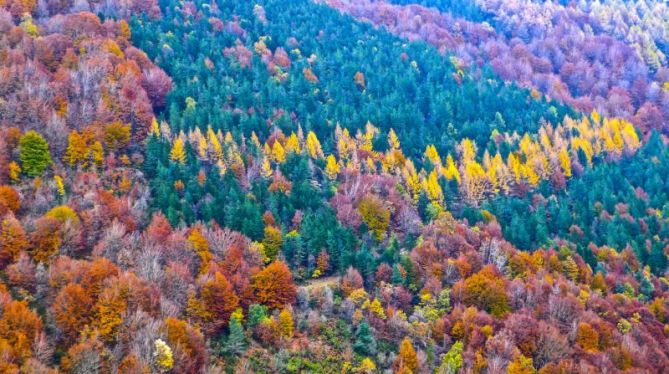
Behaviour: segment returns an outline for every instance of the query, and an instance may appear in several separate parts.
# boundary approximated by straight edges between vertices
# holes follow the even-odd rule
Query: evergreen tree
[[[367,322],[363,320],[359,324],[354,334],[355,340],[353,347],[356,353],[365,356],[370,356],[375,354],[377,349],[377,343],[371,331],[371,329]]]
[[[43,172],[52,162],[51,156],[49,150],[49,146],[47,142],[39,133],[31,130],[22,136],[19,143],[19,157],[22,163],[23,169],[29,176],[33,177],[41,175]]]

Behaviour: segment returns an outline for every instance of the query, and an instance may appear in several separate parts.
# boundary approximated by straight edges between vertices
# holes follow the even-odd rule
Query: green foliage
[[[578,178],[570,179],[565,190],[557,190],[548,185],[541,187],[538,192],[544,199],[537,199],[535,195],[528,195],[524,198],[499,196],[481,207],[493,213],[502,227],[505,238],[521,249],[529,249],[549,245],[554,237],[565,239],[575,244],[579,254],[594,268],[597,263],[589,247],[590,243],[600,246],[608,246],[622,252],[629,244],[638,259],[643,265],[649,265],[654,274],[663,274],[668,261],[662,250],[669,244],[669,203],[669,179],[661,177],[669,174],[669,148],[663,145],[659,135],[655,133],[636,154],[617,163],[602,163],[593,168],[589,168]]]
[[[442,358],[442,362],[439,368],[439,374],[456,374],[463,365],[463,359],[462,355],[463,351],[463,343],[460,341],[458,341],[453,344],[449,350]]]
[[[228,355],[236,355],[241,353],[245,350],[247,345],[246,338],[243,327],[241,323],[238,318],[231,318],[229,325],[229,333],[227,337],[224,341],[221,348],[221,353]]]
[[[266,306],[258,304],[253,304],[249,306],[247,320],[246,324],[249,328],[253,328],[260,324],[268,318],[268,309]]]
[[[361,321],[357,327],[354,335],[355,339],[353,346],[355,352],[363,356],[371,356],[375,354],[377,349],[377,345],[376,340],[373,335],[370,327],[366,321]]]
[[[38,132],[30,130],[20,138],[19,145],[19,155],[22,165],[23,171],[32,177],[41,175],[44,171],[52,162],[51,156],[49,150],[49,146],[47,142]]]

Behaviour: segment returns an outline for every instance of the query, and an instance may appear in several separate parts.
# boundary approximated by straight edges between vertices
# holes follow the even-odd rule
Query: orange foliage
[[[8,360],[21,363],[30,358],[32,354],[31,350],[32,344],[42,330],[42,323],[38,315],[34,311],[30,310],[26,301],[11,301],[3,306],[0,321],[0,349],[10,354],[12,359]]]
[[[93,300],[79,284],[71,283],[60,290],[55,299],[52,307],[55,321],[57,326],[61,330],[66,341],[71,342],[75,341],[79,336],[80,331],[89,323],[92,316],[92,312]]]
[[[201,295],[201,302],[205,315],[206,329],[208,333],[213,334],[217,333],[227,325],[231,315],[237,308],[239,304],[239,299],[228,280],[220,272],[216,272],[213,278],[209,280],[202,286]]]
[[[168,344],[173,350],[175,357],[175,363],[174,372],[183,373],[199,373],[206,362],[206,353],[204,336],[199,330],[191,326],[186,322],[169,316],[164,322],[167,335],[167,340]]]
[[[252,286],[254,290],[256,301],[267,306],[272,309],[282,308],[284,305],[294,303],[296,296],[296,288],[293,282],[291,273],[288,267],[283,261],[277,260],[265,268],[253,277]]]
[[[394,365],[395,371],[401,373],[418,373],[418,358],[410,339],[406,336],[401,342],[397,358],[395,360]]]
[[[463,302],[468,305],[472,305],[484,310],[498,317],[507,313],[510,309],[504,280],[490,264],[482,270],[456,285],[457,291],[454,287],[454,294],[463,293]]]
[[[599,341],[599,335],[597,331],[589,324],[585,322],[581,322],[578,326],[576,342],[582,347],[585,351],[594,352],[598,351]]]
[[[43,217],[36,222],[36,230],[31,235],[30,240],[32,244],[32,255],[35,261],[42,262],[47,262],[50,257],[58,252],[61,241],[59,229],[61,225],[57,219],[49,217]]]
[[[3,219],[0,228],[0,270],[16,260],[22,251],[26,250],[29,246],[26,235],[19,221],[10,214]]]
[[[0,186],[0,217],[10,211],[15,213],[19,210],[21,206],[20,197],[18,193],[15,189],[10,186]]]

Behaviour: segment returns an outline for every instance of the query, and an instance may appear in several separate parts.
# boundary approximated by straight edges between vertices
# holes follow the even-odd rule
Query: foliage
[[[21,137],[19,144],[20,159],[23,167],[22,168],[24,172],[33,177],[41,175],[44,171],[52,162],[48,144],[44,138],[38,133],[34,131],[29,131]]]

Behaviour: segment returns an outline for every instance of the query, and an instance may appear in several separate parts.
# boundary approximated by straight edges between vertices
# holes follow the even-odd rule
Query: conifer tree
[[[19,157],[23,166],[23,171],[32,177],[41,175],[43,172],[52,162],[51,156],[49,150],[49,146],[47,142],[39,133],[31,130],[22,136],[19,143]]]

